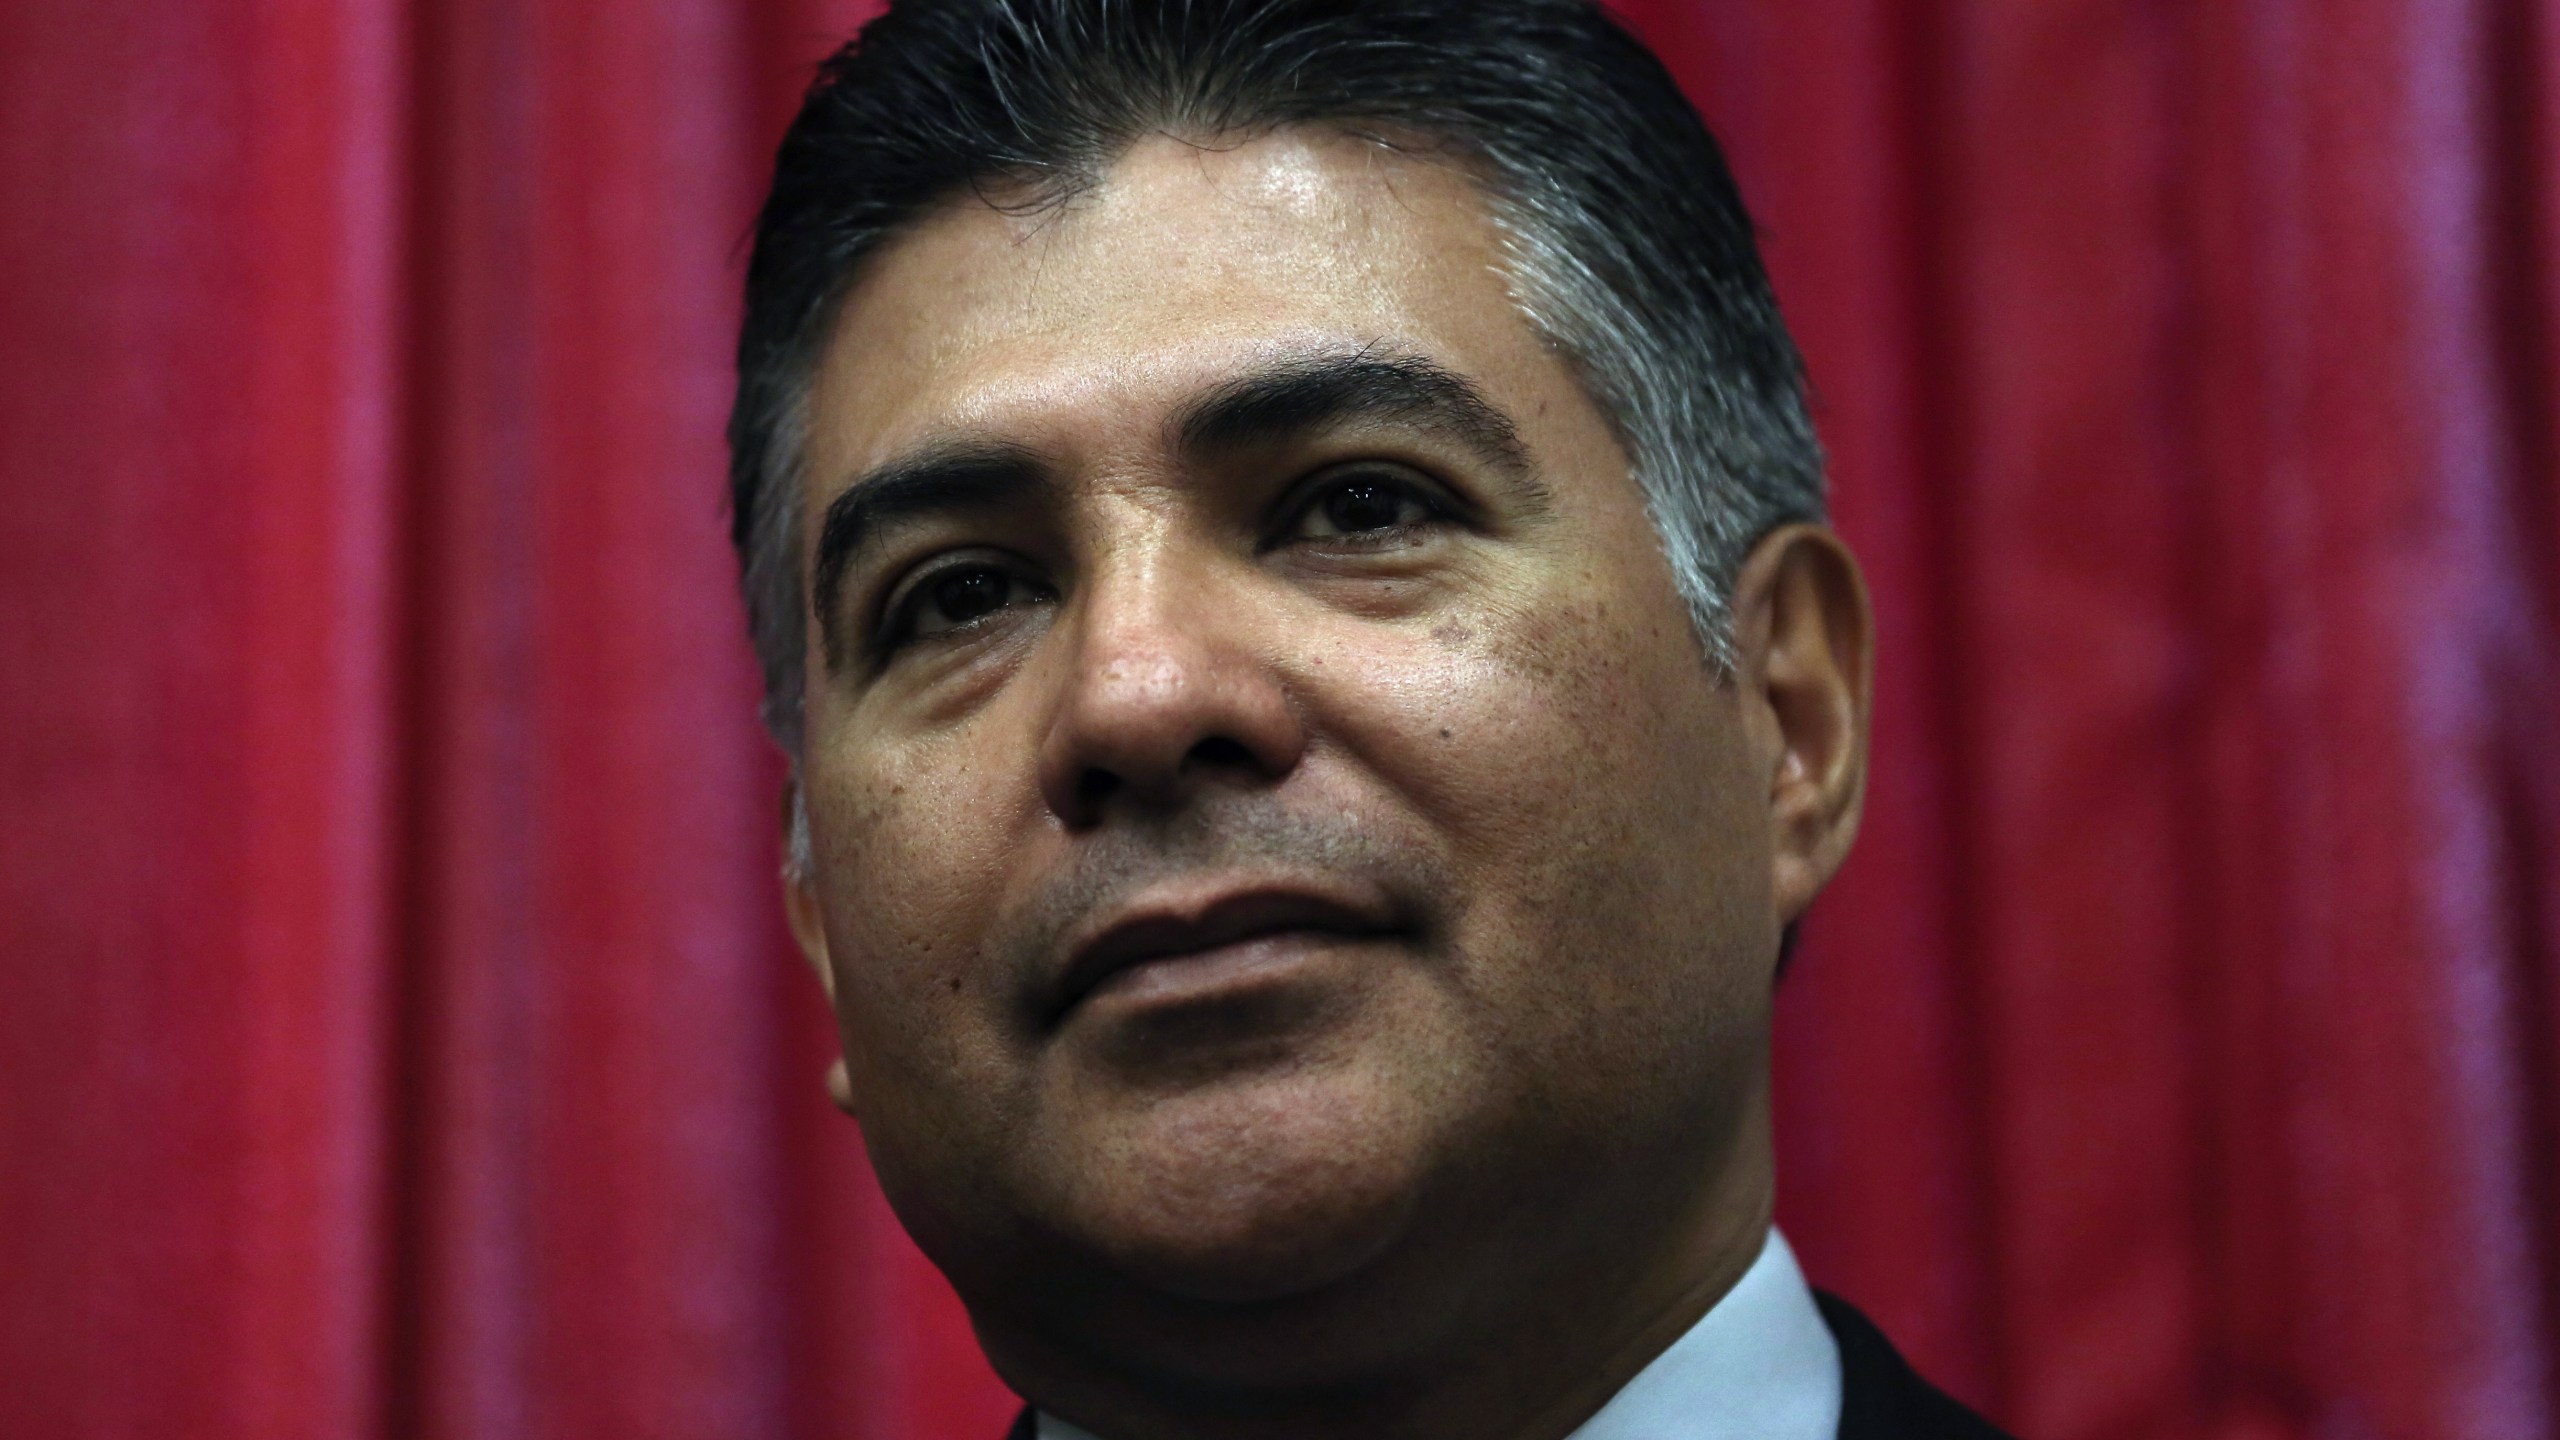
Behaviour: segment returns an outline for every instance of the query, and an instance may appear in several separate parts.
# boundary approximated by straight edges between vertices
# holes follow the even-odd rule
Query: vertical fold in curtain
[[[720,499],[738,263],[774,137],[776,102],[857,16],[719,4],[472,3],[412,12],[417,84],[410,337],[419,408],[410,455],[408,874],[398,1049],[399,1165],[392,1201],[401,1270],[381,1298],[391,1321],[388,1434],[430,1436],[992,1434],[1010,1415],[955,1311],[869,1187],[853,1127],[823,1109],[823,1003],[780,937],[775,849],[777,768],[753,725],[755,681],[740,627]]]
[[[215,8],[108,2],[11,5],[0,63],[0,822],[0,1066],[1,1390],[13,1434],[361,1435],[376,1423],[379,1280],[388,1249],[375,1204],[386,1150],[379,1040],[391,1000],[381,959],[391,934],[392,596],[401,371],[396,346],[399,167],[388,166],[404,93],[396,15],[383,9],[310,5]]]
[[[2205,167],[2192,186],[2199,337],[2212,364],[2197,392],[2211,572],[2200,634],[2226,637],[2212,680],[2208,917],[2220,943],[2199,958],[2208,1065],[2202,1122],[2221,1182],[2202,1193],[2212,1233],[2214,1397],[2236,1415],[2284,1415],[2295,1428],[2473,1436],[2550,1433],[2552,1225],[2551,1029],[2533,1001],[2554,960],[2535,910],[2551,884],[2554,615],[2538,590],[2552,554],[2525,521],[2554,495],[2555,476],[2530,460],[2541,406],[2521,403],[2508,334],[2546,279],[2502,259],[2517,156],[2545,143],[2515,95],[2519,5],[2348,3],[2319,10],[2258,4],[2202,13],[2193,41],[2213,66]]]

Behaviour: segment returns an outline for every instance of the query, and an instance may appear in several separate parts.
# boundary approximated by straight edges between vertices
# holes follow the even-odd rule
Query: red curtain
[[[947,1293],[897,1232],[820,1088],[829,1032],[776,916],[774,763],[761,744],[718,501],[735,283],[762,169],[808,65],[859,18],[853,0],[0,0],[0,1390],[0,1432],[25,1437],[993,1437],[1010,1413]],[[1943,1382],[2035,1440],[2560,1437],[2553,1368],[2560,1325],[2560,236],[2560,5],[2512,0],[1656,0],[1633,11],[1730,143],[1818,389],[1843,526],[1868,564],[1885,626],[1875,784],[1859,854],[1817,912],[1781,1005],[1782,1217],[1817,1280],[1862,1302]]]

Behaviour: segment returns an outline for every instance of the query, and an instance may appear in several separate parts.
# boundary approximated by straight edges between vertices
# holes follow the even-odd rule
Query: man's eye
[[[1413,485],[1391,477],[1366,475],[1337,481],[1317,492],[1299,519],[1295,537],[1303,539],[1381,537],[1436,517],[1442,512],[1422,496]]]
[[[1009,570],[989,565],[955,566],[919,581],[897,602],[884,629],[884,643],[889,649],[906,641],[960,630],[982,621],[1011,606],[1038,602],[1045,595],[1038,587]]]

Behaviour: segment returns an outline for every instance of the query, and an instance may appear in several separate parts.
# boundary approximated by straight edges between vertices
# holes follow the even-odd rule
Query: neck
[[[1473,1228],[1469,1245],[1422,1244],[1325,1293],[1265,1306],[1212,1307],[1157,1300],[1153,1323],[1095,1325],[1081,1334],[1145,1334],[1162,1343],[1087,1349],[1054,1338],[1070,1329],[1055,1322],[1019,1327],[977,1316],[991,1359],[1018,1394],[1107,1440],[1335,1440],[1414,1440],[1457,1433],[1497,1440],[1561,1440],[1699,1320],[1749,1269],[1767,1237],[1773,1192],[1766,1094],[1755,1096],[1701,1183],[1660,1185],[1652,1173],[1558,1187],[1567,1204],[1552,1207],[1523,1196],[1501,1220]]]

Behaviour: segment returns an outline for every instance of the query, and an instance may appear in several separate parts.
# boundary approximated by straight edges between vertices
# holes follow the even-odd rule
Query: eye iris
[[[1371,483],[1353,483],[1341,486],[1331,492],[1324,502],[1327,519],[1340,531],[1350,533],[1390,528],[1397,523],[1402,509],[1402,496],[1387,486]]]
[[[946,620],[958,625],[982,617],[1000,608],[1009,590],[1007,577],[995,570],[973,569],[952,575],[936,583],[932,592],[935,605]]]

